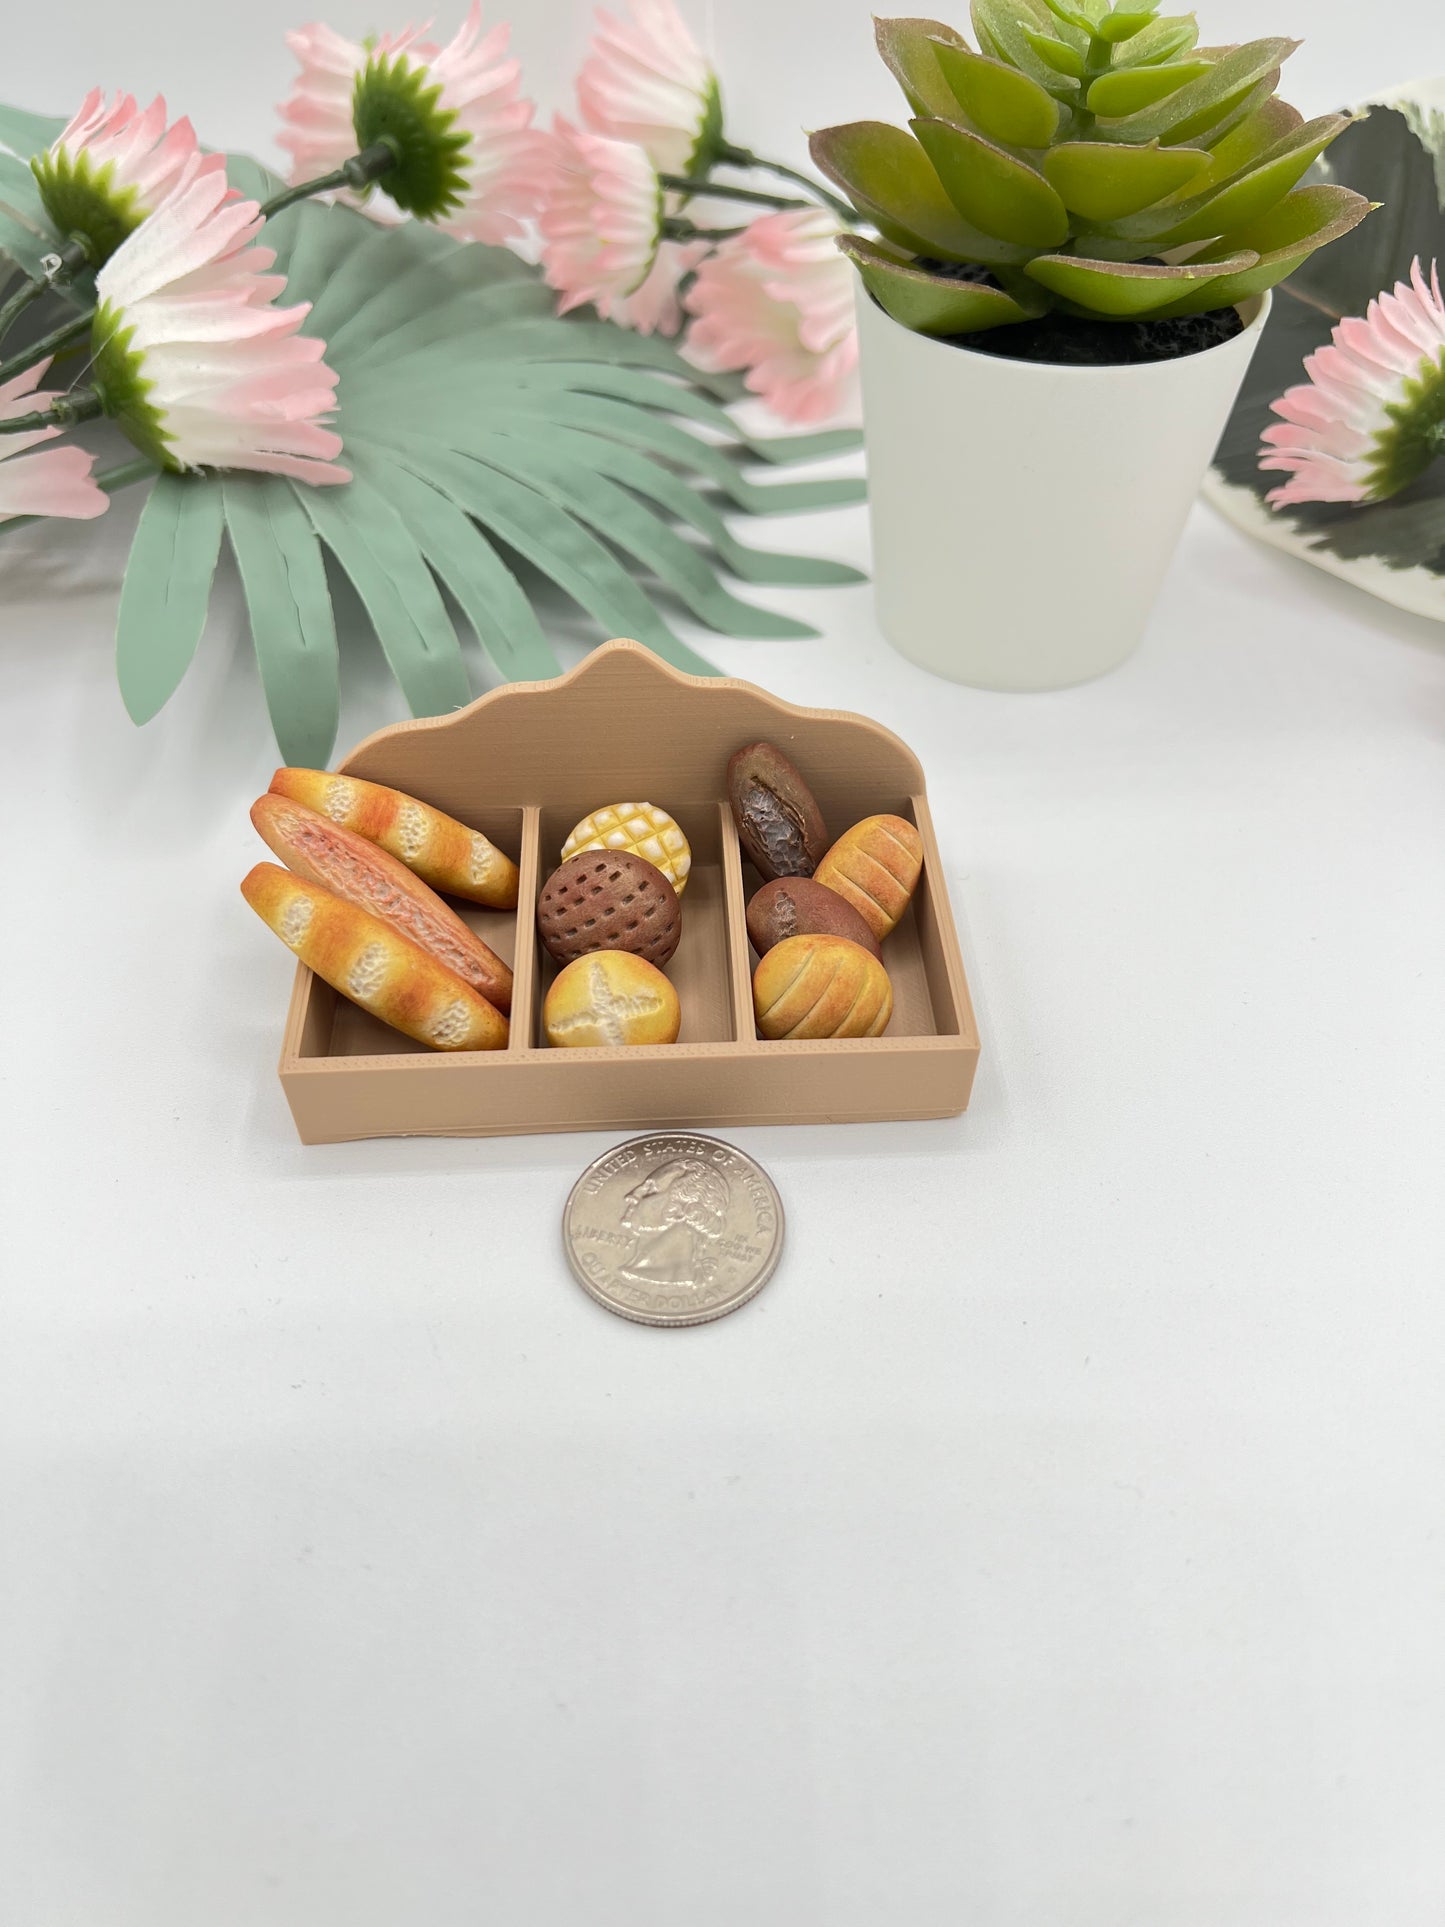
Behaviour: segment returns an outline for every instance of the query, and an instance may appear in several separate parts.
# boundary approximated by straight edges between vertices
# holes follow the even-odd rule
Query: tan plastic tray
[[[447,717],[399,724],[369,737],[339,765],[340,771],[400,789],[479,829],[520,862],[519,910],[503,913],[457,902],[454,906],[516,972],[509,1048],[491,1053],[433,1053],[383,1025],[299,967],[278,1069],[301,1139],[309,1143],[392,1135],[478,1136],[603,1129],[912,1119],[953,1115],[967,1106],[980,1047],[918,761],[895,735],[859,715],[796,708],[743,681],[688,677],[630,640],[603,645],[570,674],[549,682],[506,685]],[[915,821],[925,846],[922,878],[906,916],[883,946],[896,1000],[889,1031],[879,1039],[772,1043],[755,1035],[745,903],[760,880],[742,855],[725,795],[725,766],[734,749],[759,738],[773,741],[801,768],[835,836],[864,815],[888,811]],[[649,800],[671,811],[691,841],[694,861],[683,900],[683,937],[668,972],[680,995],[683,1029],[676,1045],[619,1049],[549,1049],[540,1024],[541,1003],[556,968],[535,938],[534,903],[574,822],[603,803]]]

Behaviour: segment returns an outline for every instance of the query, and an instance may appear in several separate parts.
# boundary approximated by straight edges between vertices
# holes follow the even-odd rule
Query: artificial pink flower
[[[82,238],[92,266],[99,267],[172,190],[192,163],[208,171],[224,172],[223,155],[201,156],[190,120],[182,118],[167,129],[165,101],[159,96],[142,112],[132,96],[118,94],[107,104],[102,90],[95,88],[51,147],[31,161],[43,204],[61,236]]]
[[[146,223],[124,242],[98,274],[92,381],[107,409],[136,445],[168,469],[240,468],[285,474],[315,484],[346,482],[350,473],[336,464],[341,438],[321,422],[334,411],[337,376],[324,362],[325,342],[298,333],[311,304],[277,308],[273,298],[284,290],[284,276],[268,274],[274,252],[253,244],[263,224],[257,202],[237,199],[222,174],[195,164]]]
[[[110,500],[92,479],[93,455],[72,444],[38,453],[26,453],[42,443],[55,439],[61,431],[54,426],[31,431],[0,435],[0,523],[27,514],[89,520],[104,513]],[[0,421],[48,408],[59,397],[56,391],[41,391],[35,386],[49,365],[48,361],[36,365],[0,386]]]
[[[583,120],[594,133],[641,145],[660,173],[701,174],[711,165],[721,138],[721,110],[717,79],[671,0],[631,0],[631,20],[621,20],[599,10],[595,35],[576,87]]]
[[[701,264],[684,304],[694,319],[684,351],[697,367],[712,371],[746,369],[746,387],[766,400],[779,416],[796,423],[817,422],[838,414],[855,401],[857,356],[851,268],[834,244],[840,223],[829,211],[819,208],[781,211],[758,218]]]
[[[1317,350],[1303,364],[1310,381],[1292,388],[1270,406],[1283,420],[1263,431],[1260,468],[1291,473],[1294,479],[1272,490],[1266,498],[1276,508],[1303,502],[1367,502],[1385,499],[1418,478],[1445,447],[1445,310],[1436,263],[1427,281],[1418,257],[1407,280],[1372,300],[1364,317],[1347,317],[1334,328],[1330,345]]]
[[[290,184],[299,184],[334,172],[358,150],[352,122],[352,102],[357,76],[368,60],[368,49],[360,43],[346,38],[319,21],[286,33],[285,40],[302,68],[279,112],[285,125],[277,143],[291,154]]]
[[[592,302],[605,318],[626,312],[625,299],[643,297],[632,324],[649,333],[643,321],[649,317],[654,327],[665,317],[669,299],[675,304],[675,280],[669,295],[645,289],[657,265],[664,237],[664,195],[655,169],[642,147],[578,130],[559,117],[547,194],[539,217],[545,278],[561,295],[559,313]],[[665,266],[669,274],[676,265],[674,258]]]
[[[474,1],[462,26],[445,48],[423,38],[426,27],[409,27],[364,46],[315,24],[287,37],[303,68],[281,112],[287,125],[279,140],[293,154],[293,183],[333,172],[350,156],[385,137],[398,145],[398,161],[379,184],[395,206],[462,239],[501,244],[517,235],[541,198],[548,153],[545,138],[531,127],[533,106],[519,94],[520,62],[505,57],[510,28],[502,24],[483,35],[479,0]]]

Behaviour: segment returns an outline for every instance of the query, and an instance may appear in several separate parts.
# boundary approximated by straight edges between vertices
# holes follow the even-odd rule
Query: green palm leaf
[[[732,637],[813,635],[806,625],[732,595],[721,572],[755,583],[814,584],[858,581],[858,571],[833,561],[751,548],[729,529],[717,501],[757,515],[806,511],[862,499],[854,477],[755,482],[748,466],[820,461],[858,447],[852,430],[766,439],[744,433],[722,404],[741,384],[693,370],[670,342],[629,333],[588,313],[560,320],[539,272],[506,249],[461,245],[418,223],[382,228],[349,209],[309,203],[287,210],[266,227],[290,301],[311,303],[306,330],[324,339],[339,380],[337,421],[353,481],[319,490],[267,475],[161,475],[140,517],[117,619],[118,674],[128,709],[142,721],[165,704],[188,668],[202,633],[223,536],[236,560],[267,704],[282,753],[290,762],[324,764],[336,734],[342,664],[327,570],[348,577],[413,714],[442,713],[472,696],[455,617],[458,610],[503,678],[548,678],[560,668],[513,564],[518,556],[568,595],[595,622],[597,639],[628,632],[685,670],[716,673],[672,628],[654,597],[661,595]],[[52,243],[25,156],[52,140],[60,124],[0,108],[0,231],[0,248],[29,270]],[[255,161],[232,157],[228,176],[245,195],[265,199],[280,183]]]

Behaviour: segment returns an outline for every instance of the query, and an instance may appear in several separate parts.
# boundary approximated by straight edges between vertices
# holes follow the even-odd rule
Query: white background
[[[775,1282],[740,1316],[690,1333],[652,1333],[609,1318],[570,1282],[557,1247],[562,1198],[604,1137],[299,1147],[272,1068],[292,967],[235,893],[258,848],[244,813],[275,761],[235,603],[223,597],[192,676],[162,718],[135,732],[113,687],[110,640],[125,507],[97,533],[10,541],[0,613],[5,805],[1,1165],[0,1918],[19,1927],[1320,1927],[1438,1927],[1445,1909],[1445,1243],[1441,1151],[1445,638],[1196,512],[1141,654],[1107,681],[1052,697],[994,697],[933,682],[881,644],[866,589],[770,597],[827,628],[817,644],[703,643],[718,662],[800,702],[863,709],[898,729],[924,759],[986,1045],[972,1109],[951,1123],[736,1133],[784,1192],[790,1243]],[[7,28],[6,96],[64,112],[92,82],[165,92],[216,144],[263,144],[289,73],[283,0],[226,9],[141,1],[28,11]],[[797,126],[894,109],[856,3],[729,0],[712,23],[739,138],[797,152]],[[1209,37],[1306,32],[1286,90],[1311,111],[1445,63],[1434,4],[1212,0]],[[538,95],[560,105],[587,21],[561,1],[530,5],[516,35]],[[866,560],[862,511],[765,528],[760,539]],[[340,744],[401,713],[374,651],[361,651]],[[392,22],[346,3],[330,17],[352,31]]]

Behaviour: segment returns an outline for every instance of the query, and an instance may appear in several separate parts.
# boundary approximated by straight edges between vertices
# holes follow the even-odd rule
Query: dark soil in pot
[[[1106,366],[1158,362],[1202,352],[1232,339],[1245,325],[1233,306],[1177,318],[1109,321],[1054,312],[1037,319],[938,339],[956,347],[1001,358],[1074,366]],[[994,287],[999,285],[986,268],[921,258],[916,265],[937,276]]]

